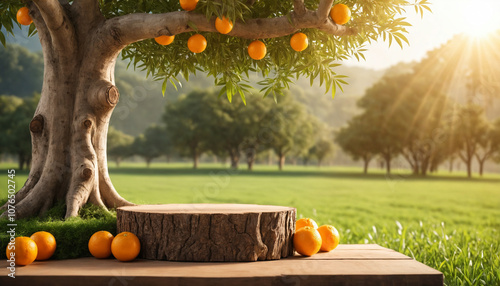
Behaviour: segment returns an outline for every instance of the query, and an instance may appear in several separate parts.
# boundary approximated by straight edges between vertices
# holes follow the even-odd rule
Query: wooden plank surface
[[[25,285],[29,283],[35,285],[176,285],[333,285],[443,285],[442,273],[397,252],[375,245],[340,245],[337,249],[329,253],[320,253],[310,257],[294,257],[272,261],[208,263],[177,262],[141,260],[125,263],[112,259],[101,260],[90,258],[37,262],[25,267],[17,267],[16,279],[7,277],[6,261],[0,262],[0,285]]]

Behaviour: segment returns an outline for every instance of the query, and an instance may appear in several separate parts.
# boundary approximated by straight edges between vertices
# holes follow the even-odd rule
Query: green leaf
[[[0,31],[0,41],[4,47],[4,48],[8,47],[6,45],[6,40],[4,35],[2,31]]]

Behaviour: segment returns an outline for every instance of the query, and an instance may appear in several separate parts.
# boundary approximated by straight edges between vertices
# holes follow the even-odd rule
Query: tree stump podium
[[[137,235],[141,243],[141,250],[139,257],[147,259],[177,261],[189,261],[206,262],[274,260],[293,255],[293,247],[292,238],[295,228],[296,209],[288,207],[259,205],[227,204],[169,204],[165,205],[144,205],[120,207],[117,211],[117,232],[129,231]]]

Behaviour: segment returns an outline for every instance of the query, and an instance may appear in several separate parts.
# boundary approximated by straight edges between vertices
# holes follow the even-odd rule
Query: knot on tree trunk
[[[92,126],[92,121],[88,119],[83,121],[83,125],[85,129],[90,129]]]
[[[90,95],[89,102],[95,111],[107,112],[115,107],[119,100],[119,93],[118,88],[108,81],[101,81],[96,84],[94,84],[90,91]]]
[[[81,179],[85,181],[89,180],[92,176],[93,172],[92,169],[87,167],[88,168],[84,168],[81,174]]]
[[[44,117],[41,115],[39,114],[35,116],[30,123],[29,127],[31,132],[34,133],[40,133],[43,131],[44,125]]]

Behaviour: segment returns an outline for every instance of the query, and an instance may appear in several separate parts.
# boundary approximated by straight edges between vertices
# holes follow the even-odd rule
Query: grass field
[[[397,250],[445,273],[446,285],[500,285],[500,174],[487,174],[484,178],[466,179],[463,173],[457,174],[442,173],[425,178],[411,176],[404,170],[395,170],[395,175],[387,176],[377,169],[368,175],[363,175],[358,168],[327,168],[287,166],[283,172],[276,171],[276,166],[256,166],[254,173],[244,170],[232,171],[217,165],[204,165],[198,170],[192,170],[187,164],[153,164],[148,170],[141,164],[126,164],[119,168],[110,167],[111,177],[119,193],[127,199],[135,203],[248,203],[292,206],[297,208],[298,216],[310,217],[322,224],[333,224],[340,230],[342,243],[375,243]],[[26,178],[27,173],[19,173],[16,177],[19,188]],[[3,164],[0,172],[5,173],[8,166]],[[3,185],[2,194],[6,193]]]

